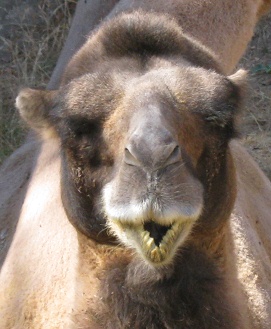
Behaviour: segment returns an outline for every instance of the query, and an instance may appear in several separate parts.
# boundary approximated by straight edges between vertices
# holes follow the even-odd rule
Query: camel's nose
[[[180,149],[178,143],[174,138],[172,134],[163,124],[161,117],[157,118],[153,117],[143,117],[139,120],[137,120],[137,124],[129,137],[125,150],[124,161],[130,165],[141,167],[149,172],[163,168],[169,165],[180,161]]]

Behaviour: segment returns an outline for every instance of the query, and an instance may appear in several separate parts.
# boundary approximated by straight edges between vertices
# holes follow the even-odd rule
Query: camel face
[[[226,154],[229,140],[235,134],[234,122],[240,99],[239,88],[234,81],[215,72],[187,65],[185,61],[178,63],[152,56],[146,59],[144,69],[142,59],[140,55],[129,62],[124,58],[109,60],[98,72],[85,74],[72,80],[57,92],[40,92],[48,100],[52,94],[51,106],[45,126],[50,126],[61,140],[62,168],[61,179],[63,204],[69,219],[75,227],[91,238],[101,242],[116,243],[116,239],[128,247],[136,250],[148,264],[156,266],[169,264],[174,258],[176,250],[190,237],[192,229],[198,221],[204,225],[205,217],[211,217],[206,209],[212,208],[208,195],[213,187],[213,181],[224,174],[227,158]],[[24,117],[22,101],[25,95],[23,90],[17,102]],[[214,193],[223,194],[226,186],[221,185]]]

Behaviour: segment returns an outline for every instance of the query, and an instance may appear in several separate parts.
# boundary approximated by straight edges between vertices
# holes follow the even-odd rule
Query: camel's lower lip
[[[157,237],[150,228],[149,221],[139,225],[126,224],[122,222],[117,223],[118,226],[126,236],[127,240],[129,240],[130,244],[134,246],[141,256],[150,263],[157,266],[161,265],[165,265],[169,263],[172,259],[176,250],[182,243],[186,238],[190,231],[192,226],[192,220],[177,220],[168,226],[161,225],[154,223],[158,230],[160,225],[162,231],[161,235]]]

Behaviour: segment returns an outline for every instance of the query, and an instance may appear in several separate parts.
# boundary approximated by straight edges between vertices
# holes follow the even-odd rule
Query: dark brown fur
[[[227,296],[228,287],[224,280],[224,276],[210,258],[206,257],[205,253],[192,247],[188,247],[183,249],[177,257],[178,261],[172,270],[168,269],[167,273],[168,277],[159,275],[154,271],[148,272],[145,268],[138,269],[135,264],[115,264],[105,272],[105,279],[101,281],[101,295],[104,306],[99,314],[98,321],[102,328],[108,328],[163,329],[168,328],[172,329],[183,328],[189,329],[230,328],[243,328],[238,311],[238,305]]]

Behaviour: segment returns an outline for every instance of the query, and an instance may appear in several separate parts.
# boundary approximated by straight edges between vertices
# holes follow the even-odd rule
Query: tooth
[[[167,254],[167,250],[166,246],[160,244],[160,253],[164,255]]]
[[[149,232],[145,231],[141,232],[140,234],[143,240],[145,237],[145,236],[149,235]]]
[[[159,245],[159,248],[163,247],[164,245],[165,247],[165,243],[164,240],[162,240]]]
[[[165,241],[167,244],[171,243],[172,239],[172,236],[169,232],[168,234]]]
[[[170,238],[174,238],[175,234],[175,230],[174,232],[172,229],[168,232]]]
[[[146,245],[149,249],[153,249],[150,247],[153,247],[154,243],[154,239],[152,238],[148,238],[150,239],[146,242]]]
[[[158,247],[154,247],[156,248],[152,250],[151,253],[151,257],[153,261],[157,262],[161,261],[161,255],[159,251]]]
[[[144,244],[145,243],[147,243],[150,238],[149,232],[145,231],[142,236]]]
[[[171,231],[176,232],[179,230],[179,226],[181,225],[178,224],[176,224],[172,226]]]
[[[164,237],[163,236],[162,243],[166,245],[168,243],[170,236],[168,235],[168,231]]]

